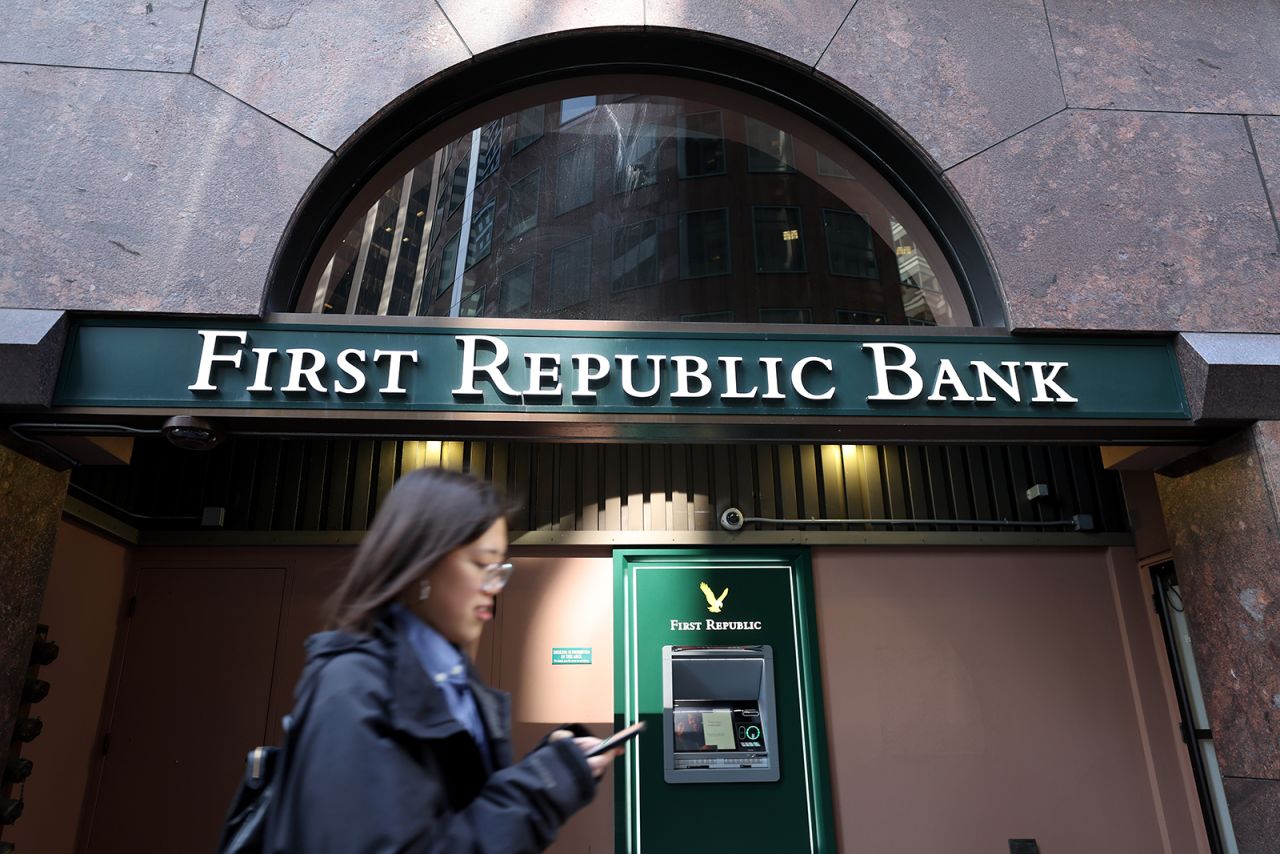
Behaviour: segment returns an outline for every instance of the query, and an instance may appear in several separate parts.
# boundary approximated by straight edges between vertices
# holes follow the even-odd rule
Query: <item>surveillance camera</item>
[[[168,419],[161,428],[161,433],[174,446],[188,450],[211,450],[223,440],[223,433],[211,423],[203,419],[189,416],[176,416]]]
[[[728,531],[736,532],[741,530],[744,524],[745,518],[743,512],[739,509],[735,507],[729,507],[720,515],[720,523],[722,528]]]

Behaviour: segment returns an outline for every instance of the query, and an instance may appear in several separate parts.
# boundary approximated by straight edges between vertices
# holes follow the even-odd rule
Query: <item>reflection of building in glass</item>
[[[425,157],[411,170],[394,177],[372,208],[348,212],[338,249],[314,268],[299,307],[325,313],[733,322],[969,325],[969,315],[945,260],[904,202],[851,150],[818,150],[806,125],[780,129],[759,118],[703,101],[647,95],[579,96],[536,105],[485,123]]]

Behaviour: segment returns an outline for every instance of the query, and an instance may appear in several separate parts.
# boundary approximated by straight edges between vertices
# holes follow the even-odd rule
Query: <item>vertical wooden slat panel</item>
[[[510,447],[511,487],[512,495],[522,502],[523,509],[520,530],[536,530],[536,497],[531,492],[531,460],[532,450],[529,445],[513,443]]]
[[[330,530],[342,530],[349,524],[346,514],[352,475],[351,460],[352,440],[332,440],[330,454],[330,463],[328,469],[328,498],[325,517],[325,529]]]
[[[532,521],[533,530],[550,530],[558,520],[555,510],[555,462],[554,455],[555,447],[550,445],[533,445],[533,456],[531,480],[531,500],[534,506],[535,515]]]
[[[780,518],[792,519],[797,517],[799,504],[798,487],[796,480],[795,450],[793,445],[777,445],[777,476],[780,501]]]
[[[394,440],[383,440],[379,442],[377,473],[376,502],[374,509],[375,514],[394,484],[399,455],[399,442]]]
[[[955,509],[955,517],[959,519],[975,519],[968,480],[964,453],[962,448],[955,446],[946,446],[944,454],[946,464],[947,478]],[[972,526],[958,526],[962,530],[972,530]]]
[[[866,518],[886,518],[881,469],[880,446],[864,445],[860,447],[860,476],[861,494]]]
[[[352,495],[350,524],[352,530],[366,530],[370,519],[371,499],[375,482],[374,475],[374,462],[377,449],[377,441],[365,439],[357,442],[353,475],[354,483]]]
[[[888,518],[897,519],[910,518],[910,509],[907,502],[903,472],[902,449],[896,445],[889,445],[883,447],[884,475],[884,485],[887,498],[887,508]]]
[[[929,490],[925,473],[924,449],[918,446],[905,446],[902,451],[905,462],[905,486],[909,500],[911,517],[915,519],[930,518],[928,495]]]
[[[1071,472],[1068,460],[1067,449],[1063,447],[1053,447],[1047,449],[1052,481],[1052,514],[1054,518],[1062,518],[1062,509],[1078,506],[1079,499]]]
[[[824,444],[819,447],[823,487],[823,499],[820,515],[825,518],[848,518],[844,489],[844,470],[841,459],[841,451],[838,445]]]
[[[776,469],[773,452],[773,447],[769,445],[757,445],[756,450],[756,463],[755,472],[757,479],[758,515],[767,518],[777,518],[776,485]]]
[[[580,455],[581,467],[579,478],[581,485],[581,505],[578,516],[578,529],[588,531],[595,531],[599,529],[599,468],[600,446],[593,444],[582,446]]]
[[[556,472],[556,486],[558,518],[556,525],[558,530],[571,531],[577,528],[579,481],[579,464],[580,446],[572,445],[555,445],[557,459]]]
[[[1015,520],[1017,516],[1016,504],[1013,499],[1013,493],[1009,479],[1007,456],[1003,448],[998,446],[983,446],[984,454],[987,466],[986,470],[988,479],[992,518],[999,520]]]
[[[711,529],[710,480],[708,450],[706,446],[699,445],[691,447],[692,457],[692,516],[690,522],[690,530],[707,530]]]
[[[1055,500],[1059,497],[1055,488],[1046,449],[1040,446],[1031,446],[1026,449],[1030,476],[1030,480],[1025,487],[1029,487],[1036,483],[1042,483],[1048,485],[1050,492],[1050,499]],[[1050,518],[1055,515],[1052,511],[1052,501],[1042,499],[1033,503],[1033,514],[1032,519],[1042,521]]]
[[[320,530],[326,494],[326,475],[330,446],[328,441],[320,439],[308,439],[306,443],[306,475],[303,487],[303,510],[299,528],[306,530]]]
[[[625,480],[626,500],[623,515],[623,526],[625,530],[639,531],[644,529],[644,469],[642,457],[642,447],[637,444],[631,444],[626,447],[625,460]]]
[[[947,482],[945,474],[945,462],[940,448],[936,446],[930,446],[926,448],[926,471],[928,480],[930,513],[932,517],[942,519],[955,518],[947,488]],[[946,526],[949,530],[953,528]]]
[[[227,506],[228,512],[228,527],[237,530],[247,530],[252,527],[254,500],[254,492],[259,483],[258,468],[263,441],[260,438],[248,437],[236,442],[236,452],[233,468],[233,479]],[[129,471],[130,479],[136,479],[136,472]],[[122,484],[129,481],[122,479]]]
[[[411,440],[402,442],[398,477],[417,469],[423,467],[425,441]]]
[[[712,449],[712,491],[710,504],[713,511],[711,528],[719,530],[718,511],[731,505],[736,505],[736,496],[732,493],[731,478],[731,459],[730,448],[725,445],[714,445]]]
[[[421,442],[420,453],[420,465],[427,467],[440,467],[444,442],[432,440]]]
[[[481,441],[468,442],[466,470],[474,476],[485,479],[491,479],[491,475],[487,467],[488,459],[488,443]]]
[[[257,530],[271,530],[273,525],[273,515],[276,503],[276,493],[279,482],[281,447],[280,440],[270,439],[264,441],[261,448],[260,464],[257,471],[259,485],[255,497],[255,509],[251,528]]]
[[[622,530],[621,512],[622,500],[621,460],[622,448],[616,445],[603,446],[604,468],[604,477],[603,482],[605,491],[604,506],[604,513],[601,524],[601,530],[612,531]]]
[[[672,530],[688,530],[690,526],[689,510],[690,506],[689,497],[690,488],[688,450],[687,446],[677,445],[671,447],[670,458],[670,477],[671,495],[670,506],[671,526]]]
[[[988,481],[989,468],[982,449],[975,446],[969,446],[962,449],[966,464],[966,471],[973,497],[972,518],[981,519],[991,519],[996,517]]]
[[[649,474],[649,513],[650,519],[648,530],[666,530],[670,527],[668,521],[668,504],[667,500],[668,480],[667,474],[669,445],[650,445],[649,450],[650,455]]]
[[[1022,521],[1034,521],[1038,518],[1033,504],[1026,496],[1026,491],[1034,482],[1029,463],[1027,449],[1022,446],[1006,446],[1005,450],[1013,496],[1017,511],[1017,520]]]
[[[802,505],[797,513],[803,518],[820,518],[822,514],[819,505],[819,497],[820,487],[818,473],[818,446],[806,444],[796,446],[796,452],[799,456]]]
[[[283,461],[280,467],[280,483],[275,486],[275,516],[271,523],[271,530],[282,531],[293,531],[298,529],[298,506],[301,502],[302,494],[302,474],[303,458],[306,452],[306,444],[299,439],[288,439],[283,442]]]
[[[490,469],[489,474],[491,481],[498,486],[509,496],[514,499],[523,500],[523,496],[517,496],[511,488],[510,475],[510,442],[496,442],[489,446]]]
[[[849,518],[869,518],[864,497],[865,489],[862,473],[864,453],[859,445],[841,446],[841,459],[844,471],[845,501]]]
[[[738,507],[743,511],[746,516],[757,516],[756,497],[757,489],[754,469],[752,447],[745,444],[738,444],[733,446],[736,487],[735,495]]]
[[[1096,524],[1102,522],[1095,482],[1093,476],[1094,468],[1090,449],[1078,446],[1074,446],[1066,449],[1068,469],[1076,499],[1073,505],[1077,513],[1086,513],[1092,515]]]
[[[447,441],[442,443],[441,466],[449,471],[462,472],[465,456],[465,443],[460,441]]]

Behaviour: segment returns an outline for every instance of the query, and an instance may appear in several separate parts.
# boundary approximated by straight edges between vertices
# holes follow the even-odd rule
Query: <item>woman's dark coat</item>
[[[297,692],[300,725],[285,760],[283,789],[269,816],[266,851],[305,854],[369,854],[387,852],[485,852],[512,854],[541,851],[551,843],[563,822],[593,797],[596,783],[579,748],[569,740],[543,745],[517,764],[511,764],[509,695],[484,686],[472,672],[471,684],[486,730],[495,771],[489,776],[473,737],[451,716],[442,691],[429,680],[409,644],[386,619],[368,637],[328,631],[307,640],[308,662]]]

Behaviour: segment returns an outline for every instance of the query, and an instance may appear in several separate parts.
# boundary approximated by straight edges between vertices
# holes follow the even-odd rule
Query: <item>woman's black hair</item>
[[[386,497],[354,557],[351,568],[332,600],[330,627],[357,633],[368,633],[383,608],[424,577],[446,554],[477,539],[498,520],[508,517],[513,508],[490,484],[467,474],[436,468],[421,468],[403,475]]]

